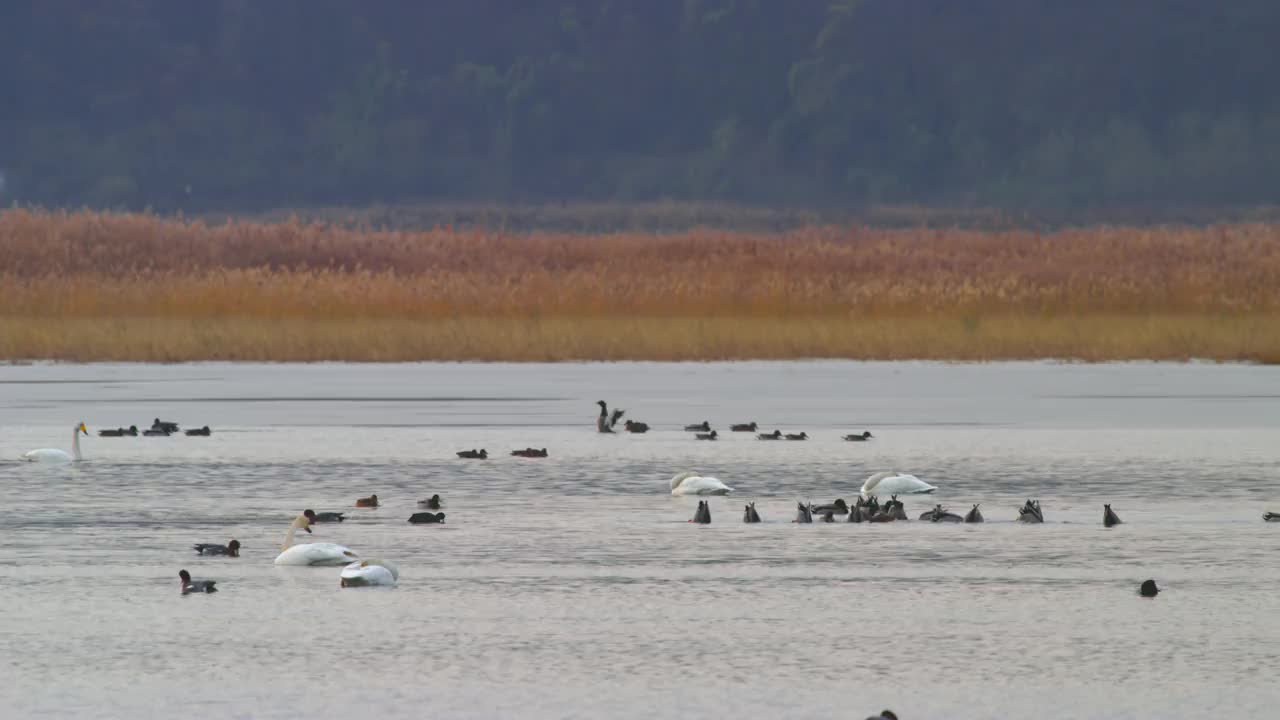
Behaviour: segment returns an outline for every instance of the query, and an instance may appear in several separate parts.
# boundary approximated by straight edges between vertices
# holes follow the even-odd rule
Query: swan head
[[[83,421],[78,424],[76,431],[80,432],[87,436],[88,434],[86,425]]]
[[[305,509],[302,517],[305,521],[300,527],[310,534],[313,532],[310,527],[310,525],[316,522],[316,513],[311,509]]]

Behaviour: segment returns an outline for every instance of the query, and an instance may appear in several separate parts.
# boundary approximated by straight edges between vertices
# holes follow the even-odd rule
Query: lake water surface
[[[478,718],[865,717],[887,707],[903,718],[1274,718],[1280,699],[1280,524],[1262,522],[1263,510],[1280,510],[1280,367],[1137,364],[1109,365],[795,362],[714,364],[96,365],[0,366],[0,690],[6,717]],[[866,475],[888,468],[911,472],[939,487],[937,494],[903,498],[912,518],[938,501],[961,513],[980,501],[987,524],[791,524],[796,500],[853,499]],[[402,577],[396,589],[339,589],[337,568],[274,567],[285,528],[303,508],[348,511],[347,523],[318,525],[312,538],[397,562]],[[670,496],[668,479],[683,469],[715,475],[736,489],[732,497],[711,499],[713,524],[689,525],[697,500]],[[767,443],[727,431],[719,442],[699,442],[679,428],[706,419],[720,429],[754,419],[763,430],[808,431],[811,441]],[[97,429],[150,424],[154,417],[215,429],[212,437],[97,438]],[[72,426],[82,420],[90,427],[78,465],[44,466],[15,461],[32,447],[70,448]],[[602,398],[655,428],[644,436],[596,434],[592,423]],[[449,517],[445,526],[409,526],[416,499],[442,494]],[[240,559],[199,558],[190,544],[242,541]],[[181,597],[177,573],[218,580],[216,595]],[[1029,497],[1042,500],[1046,524],[1021,526],[1014,509]],[[742,503],[754,499],[765,523],[742,525]],[[510,449],[548,447],[548,459],[510,458]],[[1110,502],[1126,524],[1102,528],[1103,502]],[[1146,577],[1165,589],[1154,601],[1135,594]],[[458,461],[455,451],[485,447],[489,461]],[[841,442],[840,435],[868,428],[876,435],[870,443]],[[353,500],[373,492],[384,506],[357,510]]]

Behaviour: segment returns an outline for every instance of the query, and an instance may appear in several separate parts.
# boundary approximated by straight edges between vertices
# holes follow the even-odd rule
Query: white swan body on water
[[[360,560],[357,554],[344,546],[332,543],[317,543],[293,544],[295,530],[300,527],[310,532],[309,527],[310,521],[305,515],[301,515],[293,521],[287,533],[281,552],[273,562],[277,565],[310,566],[326,566],[347,565]]]
[[[387,586],[394,586],[398,581],[398,568],[384,560],[378,559],[367,559],[362,561],[354,562],[344,567],[340,574],[340,583],[342,587]]]
[[[861,494],[865,497],[873,495],[914,494],[930,493],[938,489],[913,475],[890,471],[876,473],[867,478],[861,488]]]
[[[32,450],[23,455],[23,460],[30,462],[53,463],[66,463],[82,460],[79,439],[81,433],[88,434],[85,424],[81,422],[73,428],[72,454],[63,450],[48,448]]]
[[[716,478],[703,476],[696,472],[683,472],[674,476],[670,481],[671,495],[726,495],[734,490]]]

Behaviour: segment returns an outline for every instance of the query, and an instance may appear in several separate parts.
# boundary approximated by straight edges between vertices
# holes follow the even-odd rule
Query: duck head
[[[179,571],[179,575],[182,585],[187,585],[191,583],[191,577],[189,573],[184,569]]]
[[[237,539],[232,539],[228,544],[229,555],[235,557],[239,557],[239,551],[241,547],[241,543]]]
[[[1154,580],[1148,579],[1141,584],[1140,591],[1140,595],[1144,597],[1155,597],[1159,592]]]

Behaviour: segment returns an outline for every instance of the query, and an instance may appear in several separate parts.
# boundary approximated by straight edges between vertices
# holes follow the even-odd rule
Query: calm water
[[[0,365],[0,458],[38,447],[70,447],[71,426],[84,419],[94,436],[81,439],[85,461],[71,468],[0,461],[0,700],[14,717],[336,717],[421,718],[865,717],[889,706],[905,720],[923,718],[1272,718],[1280,698],[1280,525],[1262,523],[1264,509],[1280,510],[1280,368],[1198,365],[820,363],[512,365]],[[911,472],[940,487],[935,499],[961,512],[981,501],[987,524],[793,525],[794,500],[852,499],[865,476],[885,468]],[[346,524],[318,526],[314,537],[398,562],[402,578],[397,589],[340,590],[337,568],[280,568],[272,563],[287,524],[303,508],[350,511]],[[713,498],[711,526],[689,525],[696,499],[669,496],[668,477],[687,468],[716,475],[737,489],[730,498]],[[678,428],[705,419],[722,428],[745,420],[814,436],[806,443],[762,443],[739,434],[699,443]],[[97,428],[149,424],[155,416],[216,430],[210,438],[98,438]],[[655,428],[646,436],[601,436],[592,431],[596,399],[607,399]],[[434,491],[447,499],[447,526],[410,526],[405,520]],[[188,546],[236,537],[245,545],[240,559],[197,558]],[[179,596],[178,569],[220,582],[216,596]],[[1042,499],[1046,525],[1021,526],[1013,509],[1029,496]],[[1154,601],[1136,597],[1138,582],[1152,576],[1166,590]],[[548,447],[550,458],[530,461],[505,455],[522,446]],[[755,498],[765,524],[741,524],[742,501]],[[455,460],[454,451],[476,447],[496,455],[486,463]],[[841,443],[839,435],[867,428],[877,435],[870,444]],[[1126,524],[1102,529],[1102,502],[1110,502]],[[377,492],[384,507],[356,511],[354,499]],[[936,500],[907,497],[912,518]]]

